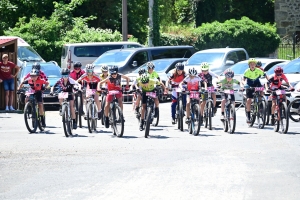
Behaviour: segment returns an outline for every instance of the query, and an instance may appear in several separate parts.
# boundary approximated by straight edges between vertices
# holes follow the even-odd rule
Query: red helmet
[[[275,74],[283,73],[283,68],[279,66],[274,69]]]

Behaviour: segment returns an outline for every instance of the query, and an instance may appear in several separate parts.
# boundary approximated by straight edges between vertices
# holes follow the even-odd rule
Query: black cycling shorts
[[[228,94],[224,93],[221,94],[222,99],[227,99],[228,98]],[[231,96],[231,101],[235,101],[235,95],[234,94],[230,94]]]

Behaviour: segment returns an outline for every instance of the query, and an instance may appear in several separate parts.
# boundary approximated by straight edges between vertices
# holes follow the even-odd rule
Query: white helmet
[[[102,65],[101,68],[102,72],[105,71],[105,72],[108,71],[108,66],[106,65]]]
[[[94,67],[96,67],[92,64],[87,64],[86,66],[86,70],[94,70]]]
[[[189,74],[195,76],[197,75],[197,70],[193,68],[191,69],[189,69]]]

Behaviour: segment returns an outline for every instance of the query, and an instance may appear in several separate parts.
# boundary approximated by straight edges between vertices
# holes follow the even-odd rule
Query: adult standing
[[[13,105],[14,89],[14,80],[18,73],[20,69],[19,67],[12,62],[8,61],[8,54],[3,54],[2,57],[2,62],[0,62],[0,82],[3,82],[3,84],[5,92],[5,97],[6,109],[4,110],[15,110],[12,105]],[[16,69],[16,71],[14,75],[12,74],[12,70],[15,69]]]

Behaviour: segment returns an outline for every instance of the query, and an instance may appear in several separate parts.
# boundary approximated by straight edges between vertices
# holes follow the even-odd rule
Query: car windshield
[[[285,71],[286,64],[289,62],[282,62],[284,63],[280,63],[275,65],[269,69],[266,73],[268,76],[274,74],[274,69],[279,66],[281,66],[284,70]]]
[[[226,53],[197,53],[190,57],[187,62],[187,66],[190,65],[199,65],[203,62],[206,62],[210,64],[211,66],[215,66],[222,63],[222,60],[225,54]]]
[[[243,74],[244,74],[244,73],[248,67],[249,67],[247,62],[242,62],[238,63],[234,65],[231,67],[229,68],[233,70],[235,74],[240,74],[238,75]],[[266,64],[267,63],[262,63],[262,67],[264,67]],[[220,74],[223,75],[223,74],[224,73]]]
[[[115,51],[111,52],[107,52],[103,54],[99,57],[92,63],[95,65],[100,65],[104,64],[111,65],[117,65],[121,64],[121,63],[126,61],[126,59],[134,52],[128,51]]]
[[[50,65],[44,66],[42,64],[41,69],[44,72],[48,78],[57,78],[61,77],[60,69],[61,69],[60,67],[56,66],[48,66]],[[29,66],[24,69],[23,76],[25,76],[33,69],[31,68],[33,67]]]
[[[153,63],[155,67],[155,71],[158,72],[164,72],[173,62],[173,60],[157,60],[155,61],[155,60],[151,62]],[[146,63],[144,64],[140,67],[132,72],[134,73],[138,73],[139,70],[143,68],[146,69],[147,69],[147,67]]]
[[[299,59],[292,61],[283,67],[284,73],[285,74],[299,74],[300,72],[300,59]]]
[[[22,47],[18,47],[18,57],[21,61],[32,62],[39,62],[43,61],[43,60],[33,48],[29,46],[20,46]]]

